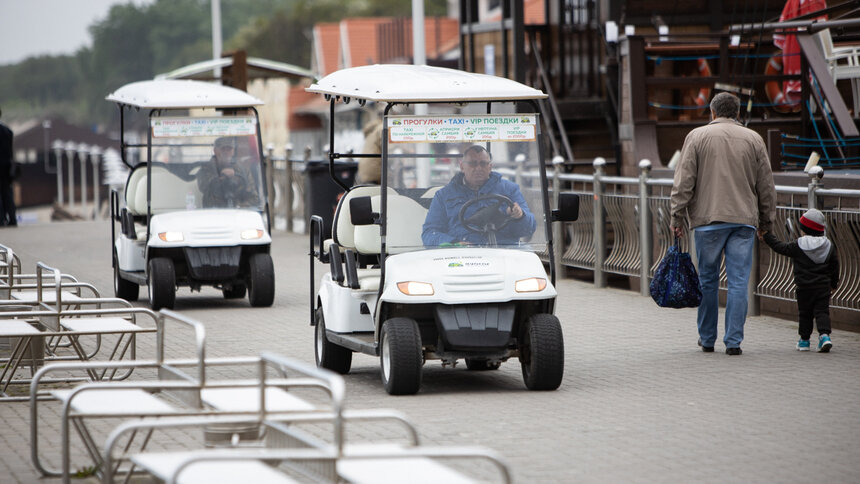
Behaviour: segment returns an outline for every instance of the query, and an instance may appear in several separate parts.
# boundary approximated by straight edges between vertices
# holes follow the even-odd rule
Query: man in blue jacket
[[[521,238],[531,236],[536,228],[536,222],[517,184],[503,178],[497,173],[491,171],[492,159],[490,154],[482,145],[472,145],[464,151],[460,164],[460,173],[456,174],[449,183],[435,194],[423,226],[422,239],[425,246],[437,246],[445,244],[487,245],[495,235],[497,245],[517,245]],[[460,211],[469,201],[480,199],[471,204],[461,218]],[[471,226],[472,231],[464,225],[464,221]]]

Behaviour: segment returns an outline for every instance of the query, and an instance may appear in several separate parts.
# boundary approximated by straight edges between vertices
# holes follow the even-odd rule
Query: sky
[[[32,56],[74,54],[80,47],[93,45],[88,29],[90,25],[106,18],[111,6],[117,4],[134,3],[138,5],[152,3],[154,0],[0,0],[0,65],[13,64]]]

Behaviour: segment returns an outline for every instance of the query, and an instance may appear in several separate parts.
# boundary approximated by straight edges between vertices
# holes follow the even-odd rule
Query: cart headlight
[[[162,241],[169,242],[180,242],[184,240],[184,237],[182,233],[183,232],[170,231],[166,232],[162,232],[157,235]]]
[[[435,294],[432,284],[423,282],[409,281],[396,283],[398,288],[403,294],[410,295],[426,296]]]
[[[546,288],[547,282],[545,278],[535,278],[531,278],[520,280],[515,283],[515,288],[516,292],[537,292],[541,291]]]
[[[241,239],[245,240],[249,240],[262,238],[264,231],[257,229],[249,229],[247,230],[243,230],[240,234]]]

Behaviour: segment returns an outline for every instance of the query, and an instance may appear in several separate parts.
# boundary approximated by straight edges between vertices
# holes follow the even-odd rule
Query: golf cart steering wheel
[[[497,194],[485,194],[466,202],[460,209],[458,217],[460,222],[467,230],[481,234],[494,234],[505,227],[515,219],[507,213],[508,209],[513,209],[515,202],[503,195]],[[468,209],[474,204],[488,200],[495,202],[479,209],[473,214],[467,218],[465,215]]]

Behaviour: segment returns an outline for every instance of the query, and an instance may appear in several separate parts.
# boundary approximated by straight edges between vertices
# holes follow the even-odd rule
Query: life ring
[[[799,112],[801,108],[800,104],[790,104],[788,99],[785,94],[781,85],[778,81],[772,80],[765,83],[765,91],[770,103],[776,112],[786,114]],[[769,58],[765,70],[764,75],[768,76],[777,75],[781,75],[783,66],[781,54],[775,54]]]
[[[694,101],[699,108],[697,112],[699,115],[703,115],[708,107],[711,93],[711,87],[704,87],[699,89]],[[700,77],[711,77],[712,73],[709,64],[705,58],[697,58],[697,69]]]

